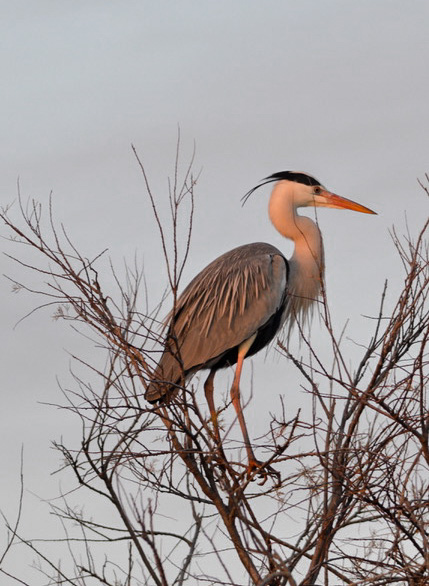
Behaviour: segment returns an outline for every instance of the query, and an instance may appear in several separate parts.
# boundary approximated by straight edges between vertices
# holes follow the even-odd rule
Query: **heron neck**
[[[310,218],[298,215],[291,201],[279,190],[274,188],[269,207],[270,218],[276,229],[286,238],[292,239],[296,247],[289,262],[290,266],[290,272],[288,288],[295,305],[295,313],[304,313],[319,296],[324,273],[324,252],[321,234],[317,225]]]
[[[296,294],[306,298],[310,301],[314,301],[319,297],[324,275],[324,253],[322,237],[318,226],[309,218],[296,215],[295,222],[299,229],[299,236],[294,238],[295,247],[294,252],[290,260],[291,275],[290,276],[290,285]]]

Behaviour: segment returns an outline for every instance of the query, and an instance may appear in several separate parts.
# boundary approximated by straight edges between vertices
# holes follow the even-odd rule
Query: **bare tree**
[[[307,356],[298,360],[284,343],[278,342],[279,351],[300,370],[311,407],[307,412],[272,417],[262,442],[266,464],[282,473],[277,483],[246,472],[241,450],[231,433],[231,412],[226,401],[219,407],[223,425],[220,439],[214,431],[205,404],[197,398],[192,383],[182,385],[179,394],[163,407],[150,406],[142,399],[162,349],[163,333],[159,323],[163,305],[148,311],[142,273],[136,265],[120,276],[112,266],[116,293],[103,283],[101,255],[88,260],[55,220],[51,204],[46,219],[36,201],[25,207],[20,201],[20,216],[14,220],[7,209],[0,214],[13,239],[37,252],[35,264],[24,263],[18,255],[14,259],[41,278],[41,286],[12,281],[15,288],[44,296],[44,306],[53,305],[56,317],[80,326],[105,350],[108,366],[104,371],[78,357],[79,373],[74,372],[74,388],[62,390],[83,431],[80,446],[56,445],[81,490],[106,504],[118,517],[115,525],[87,516],[70,504],[69,496],[53,508],[67,535],[69,566],[53,562],[37,543],[20,535],[16,523],[10,534],[37,554],[48,584],[181,586],[186,583],[271,585],[406,584],[423,586],[429,582],[428,518],[429,421],[427,400],[429,315],[428,300],[429,265],[428,222],[416,236],[392,234],[404,272],[404,283],[392,311],[386,310],[384,293],[367,342],[360,347],[361,358],[350,365],[341,336],[332,323],[326,296],[320,303],[322,322],[330,343],[331,357],[324,361],[313,348],[303,328],[300,332]],[[170,224],[161,221],[159,203],[148,182],[143,164],[135,151],[160,235],[168,276],[168,303],[175,305],[190,247],[196,182],[190,164],[181,175],[178,146],[175,171],[169,187]],[[181,532],[173,531],[164,514],[173,507],[182,520]],[[80,373],[88,369],[86,380]]]

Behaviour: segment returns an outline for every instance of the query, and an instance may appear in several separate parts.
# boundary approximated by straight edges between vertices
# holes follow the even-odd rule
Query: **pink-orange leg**
[[[212,369],[209,374],[209,375],[204,384],[204,389],[207,402],[208,406],[209,406],[210,414],[214,430],[216,440],[220,445],[220,436],[217,417],[217,413],[215,408],[213,395],[214,391],[214,379],[216,371]]]
[[[209,407],[211,419],[213,426],[215,440],[217,445],[217,449],[220,455],[223,462],[227,461],[222,446],[218,422],[218,415],[215,407],[213,395],[214,391],[214,379],[216,371],[213,368],[210,372],[208,377],[205,382],[204,387],[205,394],[207,402]]]
[[[244,360],[256,336],[255,334],[239,346],[236,369],[234,378],[230,393],[232,402],[236,412],[244,440],[249,462],[248,471],[253,471],[251,470],[260,466],[254,455],[241,405],[239,384]]]

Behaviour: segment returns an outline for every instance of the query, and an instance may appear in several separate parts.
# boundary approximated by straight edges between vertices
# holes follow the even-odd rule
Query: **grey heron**
[[[244,196],[245,202],[255,190],[268,183],[275,182],[269,203],[269,218],[279,233],[294,242],[294,253],[289,260],[275,247],[266,243],[254,243],[240,246],[220,256],[199,273],[188,285],[178,299],[174,310],[168,317],[169,328],[163,353],[145,394],[146,399],[153,403],[166,401],[183,382],[202,369],[210,369],[204,388],[217,439],[220,443],[220,438],[213,396],[214,377],[217,370],[237,364],[230,394],[241,429],[248,457],[249,471],[261,466],[253,452],[240,401],[240,378],[244,359],[255,354],[272,341],[284,324],[291,326],[295,320],[305,315],[320,294],[324,272],[324,253],[321,233],[317,224],[309,218],[298,214],[296,209],[310,206],[347,209],[370,214],[376,213],[355,202],[327,191],[317,179],[303,172],[284,171],[269,176]]]

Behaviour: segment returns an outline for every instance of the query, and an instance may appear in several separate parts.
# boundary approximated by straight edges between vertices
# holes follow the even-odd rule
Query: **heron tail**
[[[183,376],[178,361],[168,353],[164,353],[159,363],[154,372],[150,382],[146,390],[144,397],[150,403],[161,403],[167,401],[176,394],[181,387],[181,383]]]
[[[169,399],[176,395],[180,387],[179,380],[175,383],[167,383],[164,381],[155,381],[150,383],[146,391],[144,396],[145,400],[152,404],[168,402]]]
[[[155,404],[159,402],[162,402],[167,392],[163,390],[159,384],[155,383],[150,383],[146,391],[144,396],[145,400],[152,404]]]

